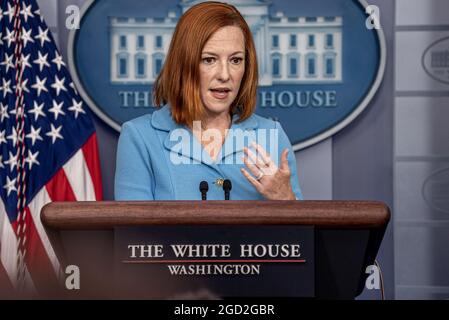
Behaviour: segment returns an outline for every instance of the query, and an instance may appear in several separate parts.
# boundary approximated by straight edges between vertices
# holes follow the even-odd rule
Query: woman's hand
[[[281,155],[280,167],[278,168],[269,155],[261,146],[253,142],[252,146],[257,150],[258,156],[251,150],[245,147],[244,150],[245,155],[243,158],[244,163],[252,174],[252,176],[245,168],[240,168],[243,174],[256,189],[261,194],[268,200],[295,200],[296,198],[291,186],[290,179],[291,174],[287,157],[289,149],[284,149]]]

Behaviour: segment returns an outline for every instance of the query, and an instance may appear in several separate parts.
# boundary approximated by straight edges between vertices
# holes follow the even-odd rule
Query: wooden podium
[[[390,218],[389,208],[381,202],[365,201],[150,201],[112,202],[55,202],[47,205],[42,209],[41,218],[51,242],[63,266],[76,264],[80,271],[81,288],[77,290],[60,289],[59,293],[62,298],[192,298],[205,298],[200,291],[212,287],[211,296],[216,298],[242,296],[304,297],[322,299],[353,299],[362,292],[367,275],[366,267],[373,264]],[[152,240],[145,239],[143,243],[166,243],[166,248],[173,243],[185,243],[190,240],[194,243],[234,243],[236,248],[243,243],[293,243],[298,235],[307,259],[288,260],[283,258],[264,261],[255,259],[231,260],[248,263],[261,262],[262,270],[258,276],[233,276],[220,275],[209,281],[207,276],[187,276],[171,275],[163,263],[177,265],[182,262],[168,260],[168,255],[158,260],[140,259],[129,261],[120,255],[133,244],[138,243],[141,235],[148,235]],[[202,256],[202,262],[213,263],[218,260],[226,265],[227,261],[216,257],[207,259]],[[123,283],[124,274],[135,279]],[[193,264],[199,262],[190,258],[183,262]],[[128,248],[122,247],[123,243],[129,243]]]

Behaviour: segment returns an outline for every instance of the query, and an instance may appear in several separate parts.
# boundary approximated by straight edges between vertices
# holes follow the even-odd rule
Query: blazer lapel
[[[204,151],[202,146],[199,142],[193,135],[189,129],[174,122],[171,115],[170,108],[164,105],[163,109],[153,112],[151,124],[154,128],[167,132],[163,143],[165,148],[171,152],[175,153],[174,157],[185,157],[190,160],[187,162],[197,164],[202,163],[214,167],[213,162],[207,152],[202,152]],[[181,163],[184,163],[182,159],[178,159]]]
[[[243,151],[243,148],[248,146],[251,141],[256,141],[256,130],[254,130],[258,128],[258,121],[252,116],[248,119],[240,123],[235,123],[238,117],[234,116],[233,119],[233,123],[231,127],[231,130],[228,134],[222,148],[221,153],[222,158],[221,159],[222,163],[225,163],[225,158],[233,155]]]

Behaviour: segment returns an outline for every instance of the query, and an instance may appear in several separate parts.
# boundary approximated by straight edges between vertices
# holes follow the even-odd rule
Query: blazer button
[[[214,184],[218,187],[222,187],[223,185],[224,179],[220,178],[219,178],[215,180]]]

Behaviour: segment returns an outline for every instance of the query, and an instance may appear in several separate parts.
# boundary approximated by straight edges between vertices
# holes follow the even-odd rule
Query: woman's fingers
[[[278,170],[278,168],[274,161],[272,160],[270,156],[263,147],[258,144],[254,142],[251,143],[256,150],[257,154],[256,158],[260,159],[263,164],[263,168],[262,166],[261,168],[265,175],[275,175]]]
[[[252,174],[253,176],[258,177],[261,173],[262,172],[259,167],[249,161],[247,157],[242,157],[245,165],[246,165]]]
[[[255,142],[254,141],[250,143],[255,149],[257,152],[257,156],[260,156],[263,162],[266,164],[270,165],[272,162],[272,160],[269,155],[264,148]]]
[[[243,168],[241,168],[241,171],[242,173],[255,188],[260,192],[261,183],[252,176]]]
[[[261,155],[258,151],[257,156],[251,149],[245,148],[244,147],[244,151],[247,156],[252,164],[253,164],[261,171],[266,175],[270,176],[275,174],[278,168],[277,167],[274,163],[269,157],[264,160],[261,157]]]
[[[244,151],[246,155],[249,159],[251,163],[255,165],[260,169],[267,167],[267,166],[264,161],[260,158],[257,157],[255,153],[251,150],[247,148],[244,148]]]
[[[285,148],[287,149],[284,149],[281,155],[281,159],[280,168],[282,171],[289,171],[288,156],[289,149]]]

